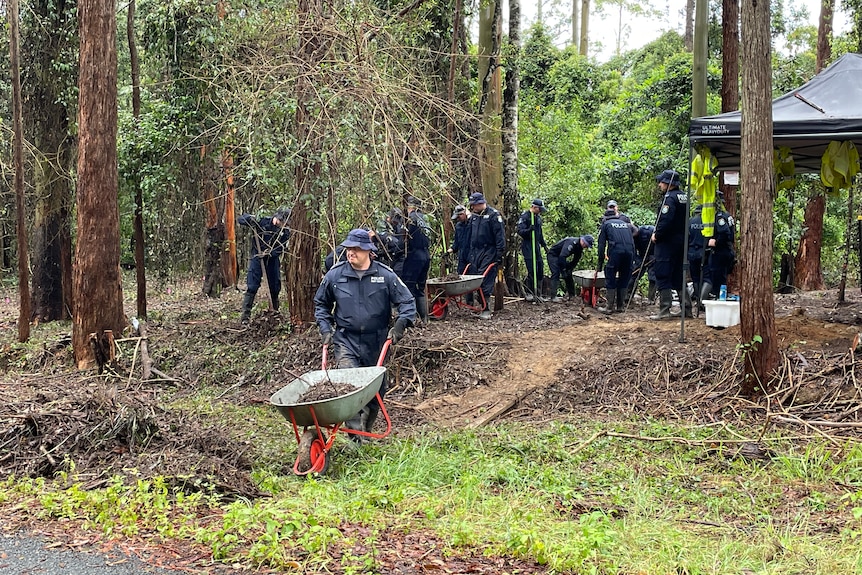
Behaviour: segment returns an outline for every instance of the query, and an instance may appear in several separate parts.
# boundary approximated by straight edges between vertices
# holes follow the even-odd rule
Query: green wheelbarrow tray
[[[287,419],[297,426],[333,425],[339,424],[352,418],[369,402],[373,399],[378,392],[386,371],[386,367],[378,366],[311,371],[297,378],[273,394],[269,401]],[[299,398],[303,395],[314,385],[326,385],[327,380],[337,384],[350,384],[356,389],[345,395],[321,401],[298,403]]]

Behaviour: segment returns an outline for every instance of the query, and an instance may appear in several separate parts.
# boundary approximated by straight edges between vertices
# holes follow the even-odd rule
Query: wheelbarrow
[[[488,266],[483,274],[479,275],[460,274],[457,279],[449,279],[445,277],[429,279],[426,283],[427,296],[429,315],[432,319],[441,320],[446,318],[450,304],[477,312],[482,312],[486,305],[486,298],[480,287],[490,269],[494,267],[493,263]],[[468,303],[467,294],[474,294],[473,303]]]
[[[391,339],[386,339],[376,366],[340,369],[327,369],[328,345],[323,347],[322,369],[305,373],[270,396],[270,402],[292,425],[298,445],[297,457],[292,470],[296,476],[306,476],[311,473],[322,475],[327,471],[330,461],[329,452],[339,431],[355,435],[378,439],[386,437],[392,430],[391,420],[379,393],[380,386],[386,373],[386,368],[381,366],[391,344]],[[343,422],[350,420],[376,396],[381,412],[386,422],[386,428],[383,434],[343,427]],[[319,401],[300,403],[299,399],[314,385],[324,385],[327,381],[336,384],[349,384],[355,388],[349,393],[336,397]]]
[[[605,281],[604,272],[600,272],[589,270],[576,270],[572,272],[573,281],[581,287],[581,296],[585,304],[593,307],[597,306],[599,298],[599,289],[605,286]]]

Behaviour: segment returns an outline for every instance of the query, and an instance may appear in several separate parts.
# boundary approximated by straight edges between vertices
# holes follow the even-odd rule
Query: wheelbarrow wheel
[[[435,320],[442,320],[446,318],[448,311],[448,300],[444,297],[438,297],[433,300],[429,309],[429,316]]]
[[[307,429],[301,436],[298,447],[298,451],[297,470],[304,474],[313,473],[319,475],[325,474],[329,466],[329,453],[325,448],[326,440],[326,436],[322,434],[319,436],[316,429]]]

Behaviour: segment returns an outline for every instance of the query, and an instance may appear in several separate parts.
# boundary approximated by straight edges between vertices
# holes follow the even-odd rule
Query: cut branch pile
[[[767,386],[770,392],[752,400],[739,396],[741,358],[724,356],[711,352],[704,356],[683,356],[668,348],[656,348],[650,361],[645,361],[643,353],[620,354],[612,361],[589,373],[576,363],[565,365],[552,385],[524,399],[522,412],[546,413],[548,418],[580,413],[587,409],[597,413],[638,413],[654,416],[710,422],[740,420],[752,423],[752,416],[765,425],[780,423],[804,427],[837,443],[839,439],[862,440],[862,386],[855,372],[862,364],[852,351],[832,354],[811,351],[807,356],[797,351],[783,352],[781,366]]]

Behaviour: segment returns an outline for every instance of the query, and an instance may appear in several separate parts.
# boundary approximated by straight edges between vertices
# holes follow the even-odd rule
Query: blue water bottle
[[[721,285],[720,287],[719,296],[719,300],[722,301],[726,301],[727,297],[727,286],[725,285]]]

